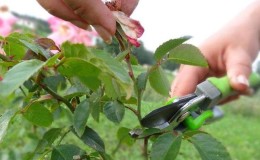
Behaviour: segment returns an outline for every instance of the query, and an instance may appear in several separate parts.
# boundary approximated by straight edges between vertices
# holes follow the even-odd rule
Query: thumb
[[[194,92],[198,83],[202,81],[206,76],[208,72],[208,68],[197,67],[193,66],[186,65],[182,65],[179,72],[175,78],[174,82],[172,83],[171,90],[171,94],[170,92],[171,97],[175,96],[180,97],[178,96],[183,96]]]
[[[246,92],[248,89],[249,85],[249,81],[248,79],[252,69],[251,67],[252,63],[252,59],[246,51],[242,49],[233,49],[227,51],[226,62],[227,75],[229,79],[231,87],[236,90],[242,92]]]

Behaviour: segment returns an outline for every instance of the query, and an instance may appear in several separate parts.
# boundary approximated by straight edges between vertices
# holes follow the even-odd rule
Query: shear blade
[[[178,100],[170,104],[157,109],[151,112],[147,115],[141,120],[141,125],[148,128],[165,128],[165,126],[167,127],[172,119],[174,119],[174,117],[178,115],[175,114],[180,110],[182,106],[184,106],[187,102],[196,97],[196,95],[194,94],[189,94],[189,95],[179,98]]]

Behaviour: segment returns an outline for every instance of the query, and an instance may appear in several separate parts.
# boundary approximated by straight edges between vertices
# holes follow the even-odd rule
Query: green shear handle
[[[220,94],[220,99],[223,99],[232,95],[236,93],[232,88],[230,85],[229,80],[227,76],[220,78],[212,77],[207,79],[207,81],[208,81],[213,85],[220,91],[221,95]],[[203,125],[205,121],[215,116],[214,115],[212,111],[213,110],[207,110],[202,113],[202,114],[195,118],[191,116],[188,116],[183,122],[188,129],[190,130],[194,130],[198,129]],[[249,78],[249,83],[251,88],[256,88],[260,87],[260,75],[256,73],[252,73]]]
[[[209,81],[215,86],[216,86],[221,93],[222,94],[221,98],[224,98],[229,96],[233,94],[234,92],[234,91],[231,87],[227,76],[220,78],[213,77],[209,78],[208,77],[208,82]],[[249,81],[250,87],[254,88],[256,87],[260,87],[260,75],[256,73],[252,73],[249,78]]]

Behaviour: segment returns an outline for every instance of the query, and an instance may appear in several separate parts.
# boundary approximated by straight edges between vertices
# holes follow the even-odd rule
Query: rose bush
[[[158,47],[154,54],[155,64],[150,66],[146,69],[138,65],[132,52],[133,47],[140,46],[137,40],[144,31],[139,22],[131,19],[120,12],[113,11],[114,15],[118,18],[118,26],[115,37],[119,44],[120,52],[116,56],[94,47],[91,38],[88,31],[79,30],[66,22],[62,22],[53,18],[49,20],[53,32],[49,38],[14,32],[7,36],[2,34],[1,38],[0,75],[0,91],[2,110],[0,121],[0,142],[4,142],[6,134],[11,134],[9,130],[17,119],[21,124],[21,128],[27,128],[26,132],[34,139],[34,147],[25,148],[24,153],[18,157],[22,159],[50,159],[55,160],[107,159],[111,159],[123,142],[131,146],[143,140],[142,153],[146,159],[159,160],[175,159],[179,152],[182,140],[187,140],[195,146],[204,160],[225,159],[230,159],[229,155],[224,147],[207,133],[201,131],[189,132],[177,132],[170,130],[149,129],[143,128],[140,124],[144,111],[153,109],[144,108],[143,96],[148,84],[158,93],[165,97],[164,101],[169,95],[170,86],[166,74],[161,65],[168,61],[207,67],[207,62],[195,46],[188,44],[183,44],[191,37],[187,36],[167,41]],[[102,116],[106,117],[105,121],[111,121],[115,126],[122,125],[117,131],[118,147],[111,152],[110,145],[103,141],[111,134],[107,133],[103,136],[95,130],[94,122],[101,126],[106,124],[100,120]],[[130,112],[134,115],[131,119],[132,128],[125,124],[121,124],[126,117],[126,112]],[[192,56],[188,57],[176,53],[187,46]],[[128,134],[132,130],[138,131],[140,135],[132,137]],[[91,36],[95,37],[96,33],[91,32]],[[171,52],[174,48],[176,52]]]

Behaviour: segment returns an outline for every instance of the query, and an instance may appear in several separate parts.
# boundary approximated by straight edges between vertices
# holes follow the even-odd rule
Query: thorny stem
[[[63,102],[70,110],[72,112],[74,112],[74,109],[70,102],[68,101],[64,98],[59,95],[55,92],[45,85],[40,83],[39,85],[47,92],[51,95],[56,99],[59,101]]]

